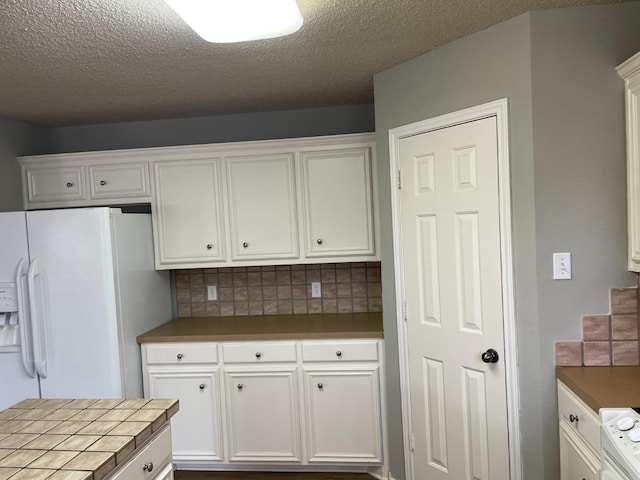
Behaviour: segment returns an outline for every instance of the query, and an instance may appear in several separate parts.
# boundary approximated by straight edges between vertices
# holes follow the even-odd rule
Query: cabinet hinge
[[[397,187],[400,191],[401,187],[401,173],[399,169],[397,172],[396,178],[397,176]]]
[[[407,321],[407,311],[406,302],[403,301],[402,304],[402,317],[405,322]]]
[[[414,452],[414,437],[413,432],[410,432],[409,444],[409,448],[411,452]]]

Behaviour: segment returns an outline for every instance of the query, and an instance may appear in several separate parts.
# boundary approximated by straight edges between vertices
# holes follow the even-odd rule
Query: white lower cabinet
[[[601,438],[600,433],[601,423],[597,414],[579,398],[562,382],[558,381],[558,399],[560,443],[561,480],[596,480],[600,478],[601,458]]]
[[[328,370],[304,369],[307,422],[307,437],[308,459],[310,463],[323,463],[360,462],[369,463],[382,462],[382,443],[380,423],[381,419],[379,386],[379,367],[351,367]]]
[[[229,453],[229,462],[301,462],[300,445],[300,426],[298,402],[297,367],[295,366],[263,369],[243,370],[225,369],[225,385],[227,393],[227,418]]]
[[[599,480],[599,462],[593,455],[585,443],[579,437],[572,428],[567,426],[565,421],[561,421],[560,426],[560,447],[561,469],[561,480]]]
[[[219,374],[218,369],[196,371],[183,367],[179,369],[169,370],[149,369],[149,396],[157,398],[178,398],[180,403],[180,410],[172,419],[174,461],[178,463],[182,462],[223,461],[222,450],[219,393]]]
[[[318,469],[340,471],[378,471],[384,467],[383,373],[382,339],[298,341],[149,343],[142,345],[145,396],[179,398],[181,410],[172,418],[174,462],[179,469],[223,470],[248,468],[308,470]]]

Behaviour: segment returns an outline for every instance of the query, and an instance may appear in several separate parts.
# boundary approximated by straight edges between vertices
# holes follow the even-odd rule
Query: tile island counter
[[[26,399],[0,412],[0,480],[170,480],[173,476],[171,457],[171,435],[169,419],[178,411],[178,399]]]

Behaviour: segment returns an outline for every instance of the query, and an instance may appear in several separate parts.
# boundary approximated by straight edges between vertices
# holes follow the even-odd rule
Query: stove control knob
[[[635,429],[631,431],[630,431],[628,435],[629,439],[630,440],[635,443],[640,442],[640,429]]]
[[[621,431],[625,431],[629,430],[633,428],[635,424],[634,420],[630,417],[624,417],[622,418],[616,422],[616,427]]]

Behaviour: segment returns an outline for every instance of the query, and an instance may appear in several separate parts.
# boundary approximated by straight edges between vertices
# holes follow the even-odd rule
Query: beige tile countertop
[[[0,480],[102,480],[130,457],[148,439],[163,427],[178,410],[178,401],[167,399],[28,399],[0,412]]]
[[[250,340],[307,339],[358,338],[383,338],[382,313],[348,313],[343,314],[270,315],[262,316],[201,317],[193,318],[180,318],[164,324],[137,337],[138,343],[176,342],[191,341],[227,341]]]
[[[612,366],[608,367],[556,367],[556,377],[566,385],[591,408],[598,414],[599,408],[619,408],[640,407],[640,366]]]

